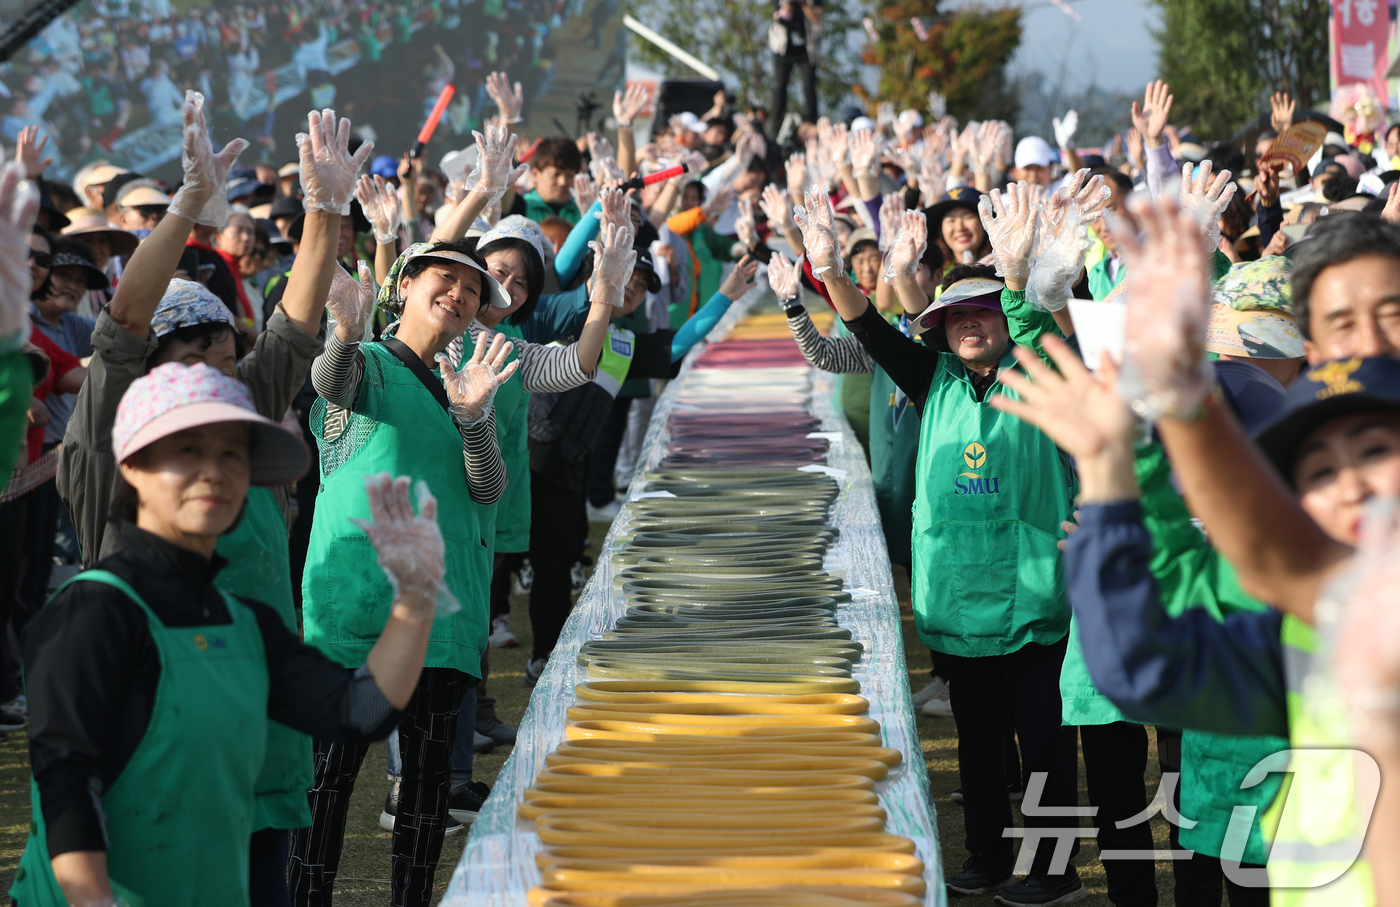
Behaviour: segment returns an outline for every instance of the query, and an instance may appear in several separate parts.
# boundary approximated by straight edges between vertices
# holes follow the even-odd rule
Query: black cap
[[[102,200],[104,208],[109,208],[116,203],[121,188],[131,181],[144,178],[141,174],[129,171],[114,176],[104,187]]]
[[[983,193],[972,187],[960,187],[949,191],[947,197],[925,210],[925,216],[931,232],[936,232],[936,227],[948,212],[956,208],[963,208],[976,211]]]
[[[272,201],[268,216],[272,220],[285,217],[294,218],[304,213],[304,206],[298,198],[291,196],[279,195]]]
[[[648,292],[655,293],[661,289],[661,282],[656,270],[656,266],[649,252],[645,250],[637,250],[637,259],[633,270],[646,274]]]
[[[1311,368],[1288,388],[1282,413],[1256,436],[1256,442],[1288,483],[1292,484],[1292,471],[1298,448],[1312,432],[1325,423],[1340,417],[1364,412],[1400,413],[1400,362],[1387,356],[1366,359],[1357,358],[1327,362]]]

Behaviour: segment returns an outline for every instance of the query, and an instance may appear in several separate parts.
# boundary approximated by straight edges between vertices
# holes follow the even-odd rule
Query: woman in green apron
[[[477,507],[497,504],[507,482],[497,438],[493,402],[496,389],[514,373],[518,364],[503,365],[513,348],[497,336],[487,357],[484,335],[478,338],[474,355],[458,369],[446,356],[451,341],[465,333],[483,306],[509,307],[510,299],[465,242],[415,244],[397,261],[379,295],[379,304],[398,318],[379,341],[361,342],[374,305],[373,281],[363,265],[358,288],[342,282],[327,303],[337,323],[311,373],[319,399],[309,420],[320,444],[321,491],[313,524],[303,580],[303,615],[306,641],[346,667],[361,666],[379,634],[386,588],[361,535],[350,530],[348,520],[364,517],[364,506],[354,492],[364,474],[385,471],[426,481],[448,503],[440,517],[447,544],[446,584],[461,609],[434,622],[423,676],[398,734],[404,766],[392,848],[394,903],[417,904],[429,901],[448,811],[449,759],[459,707],[466,689],[477,682],[488,629],[489,543],[482,530]],[[348,799],[368,746],[316,740],[315,777],[310,795],[314,826],[292,833],[289,883],[297,903],[329,903],[338,866]]]
[[[414,517],[406,479],[371,478],[367,520],[358,524],[389,585],[380,637],[360,670],[348,671],[301,642],[272,606],[220,590],[214,580],[226,563],[216,547],[244,515],[248,488],[286,484],[306,470],[308,454],[300,439],[257,412],[246,386],[208,366],[169,363],[132,383],[117,411],[111,445],[122,472],[114,507],[121,523],[112,553],[62,587],[29,625],[23,658],[31,713],[30,758],[34,769],[31,834],[9,895],[24,907],[112,904],[172,905],[249,903],[249,839],[257,820],[256,791],[271,721],[316,737],[355,741],[382,737],[394,726],[417,686],[444,571],[444,550],[432,495],[420,491],[420,514]]]

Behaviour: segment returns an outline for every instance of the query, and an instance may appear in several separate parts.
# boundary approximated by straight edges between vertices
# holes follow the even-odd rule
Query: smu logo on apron
[[[985,475],[988,456],[986,448],[980,442],[971,442],[965,448],[962,454],[963,462],[970,471],[959,473],[955,480],[955,495],[976,495],[999,494],[999,479]]]

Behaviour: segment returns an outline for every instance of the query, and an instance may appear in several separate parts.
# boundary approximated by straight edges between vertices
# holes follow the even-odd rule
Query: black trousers
[[[396,907],[425,907],[431,903],[434,876],[441,853],[450,792],[450,762],[460,704],[469,682],[468,675],[450,668],[425,668],[398,728],[402,766],[398,813],[391,846],[391,906]],[[315,778],[309,796],[313,826],[291,832],[289,880],[294,902],[299,907],[329,907],[343,845],[349,801],[369,743],[344,744],[317,740],[315,748]]]
[[[769,122],[775,139],[782,126],[787,108],[788,83],[793,67],[800,67],[804,94],[803,117],[804,122],[816,123],[818,116],[816,74],[815,66],[810,62],[805,48],[791,49],[786,55],[774,55],[774,70],[775,92],[771,116]]]
[[[253,832],[250,842],[250,907],[292,907],[287,879],[289,844],[289,832],[284,829],[269,829]]]
[[[1221,907],[1223,890],[1228,892],[1230,907],[1269,907],[1270,889],[1243,887],[1225,877],[1218,857],[1196,853],[1188,860],[1172,861],[1176,907]],[[1181,730],[1157,727],[1159,761],[1160,771],[1180,773],[1182,769],[1181,750]],[[1170,840],[1173,850],[1180,849],[1179,830],[1173,823],[1170,827]],[[1175,807],[1180,810],[1180,783],[1175,791]],[[1261,864],[1241,863],[1246,868],[1263,868]]]
[[[965,849],[1007,869],[1013,864],[1013,839],[1002,834],[1015,825],[1008,793],[1007,734],[1013,727],[1020,745],[1025,778],[1044,771],[1047,779],[1038,805],[1045,807],[1074,807],[1077,803],[1077,754],[1075,728],[1062,726],[1059,675],[1067,641],[1063,639],[1052,645],[1028,644],[1012,654],[984,657],[949,656],[950,700],[958,732],[959,775],[964,798]],[[1029,828],[1079,828],[1077,816],[1025,816],[1024,825]],[[1032,872],[1047,873],[1057,840],[1048,836],[1037,845]],[[1077,838],[1070,855],[1078,851]]]
[[[19,673],[20,653],[15,644],[22,638],[16,633],[12,644],[8,625],[24,607],[21,601],[20,592],[26,570],[29,544],[28,519],[32,492],[0,504],[0,550],[6,553],[0,559],[0,702],[8,701],[20,694]]]
[[[529,611],[533,636],[532,658],[547,658],[552,651],[572,608],[570,571],[579,554],[581,541],[588,535],[584,488],[572,489],[556,484],[532,469],[530,558],[534,571],[534,581],[529,600]]]
[[[1089,800],[1098,810],[1093,822],[1099,830],[1097,838],[1100,851],[1118,850],[1153,851],[1154,845],[1150,822],[1142,821],[1120,830],[1115,823],[1136,816],[1147,807],[1147,794],[1144,774],[1147,765],[1148,735],[1144,726],[1128,722],[1116,722],[1105,725],[1086,725],[1079,728]],[[1154,860],[1149,857],[1141,860],[1104,859],[1109,901],[1116,907],[1155,907],[1158,900]]]
[[[613,402],[608,418],[589,455],[588,470],[588,500],[594,507],[604,507],[615,499],[614,472],[618,453],[627,427],[628,417],[633,397],[616,397]]]

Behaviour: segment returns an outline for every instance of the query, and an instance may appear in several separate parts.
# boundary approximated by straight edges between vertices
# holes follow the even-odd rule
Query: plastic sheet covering
[[[884,746],[898,749],[905,758],[875,789],[888,816],[885,832],[910,838],[925,866],[925,905],[947,904],[933,805],[915,721],[903,648],[901,622],[868,466],[844,416],[832,406],[832,376],[802,366],[774,369],[771,379],[809,381],[811,410],[834,437],[825,462],[843,486],[829,518],[841,535],[829,552],[825,568],[843,577],[854,600],[838,608],[838,620],[864,647],[864,656],[853,672],[870,704],[869,717],[881,723]],[[549,753],[564,739],[567,709],[575,703],[574,685],[586,679],[575,658],[583,644],[609,630],[627,608],[621,590],[614,587],[611,562],[630,512],[625,507],[608,532],[594,571],[561,634],[558,645],[532,695],[513,750],[471,832],[442,904],[452,907],[515,907],[526,904],[526,892],[542,880],[534,858],[542,847],[533,823],[517,819],[517,810]],[[728,385],[737,407],[763,394],[764,382],[751,374],[737,383],[735,373],[757,370],[693,368],[704,347],[691,352],[678,378],[671,382],[656,404],[628,498],[645,493],[643,473],[658,467],[668,451],[668,419],[677,403],[684,407],[684,395],[703,386]],[[710,343],[725,336],[744,315],[753,301],[736,304],[710,335]]]

